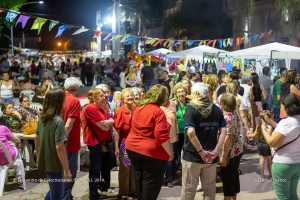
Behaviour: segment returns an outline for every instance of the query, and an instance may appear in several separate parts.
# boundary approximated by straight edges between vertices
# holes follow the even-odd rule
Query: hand
[[[241,102],[241,100],[238,98],[236,102],[238,108],[239,106],[240,108]]]
[[[18,116],[19,113],[17,112],[19,111],[13,110],[12,113],[12,115]]]
[[[174,153],[170,156],[169,157],[169,161],[172,161],[174,158]]]
[[[21,141],[17,142],[16,145],[17,149],[21,149],[22,145]]]
[[[272,130],[270,126],[269,127],[266,123],[262,123],[261,126],[262,131],[265,132],[267,132],[270,136],[272,131]]]
[[[101,120],[101,125],[104,126],[111,126],[111,121],[109,120],[103,120],[102,122]]]
[[[200,154],[199,152],[199,154],[204,162],[207,163],[212,163],[214,159],[215,157],[216,159],[216,156],[214,152],[211,152],[203,150]]]
[[[227,163],[227,158],[223,156],[221,156],[219,162],[220,166],[222,167],[226,167]]]
[[[72,175],[69,169],[67,172],[64,172],[64,180],[65,178],[67,182],[68,180],[68,182],[72,180]]]
[[[120,149],[115,149],[114,155],[119,158],[120,153],[119,150]]]

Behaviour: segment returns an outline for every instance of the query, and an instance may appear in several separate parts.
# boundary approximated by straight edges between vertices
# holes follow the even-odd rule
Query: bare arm
[[[218,155],[224,143],[226,134],[227,132],[226,128],[222,128],[221,130],[220,128],[220,134],[218,142],[214,150],[213,151],[216,157]]]
[[[248,111],[246,110],[239,110],[240,115],[244,125],[248,133],[249,132],[250,132],[248,121],[248,116],[247,118]]]
[[[115,156],[118,157],[119,157],[119,144],[120,134],[120,130],[118,129],[116,129],[114,134],[114,138],[115,150]]]
[[[253,86],[250,86],[250,99],[253,103],[254,100],[253,91]]]
[[[9,141],[15,144],[18,149],[20,149],[22,144],[20,139],[14,136],[9,140]]]
[[[173,149],[169,138],[168,140],[161,144],[164,149],[168,154],[170,159],[172,160],[174,158],[174,154]]]
[[[111,126],[106,126],[101,124],[103,124],[102,121],[100,121],[95,124],[104,131],[107,131],[111,129]]]
[[[64,171],[64,173],[67,173],[69,170],[69,166],[67,156],[67,154],[64,142],[61,142],[56,145],[56,150],[60,161]]]
[[[173,96],[174,86],[173,81],[172,81],[169,83],[170,87],[170,92],[169,97],[171,100]]]
[[[300,91],[295,85],[291,85],[290,88],[291,95],[292,94],[296,94],[294,95],[300,96]]]
[[[270,147],[275,147],[282,143],[282,142],[285,138],[285,136],[280,133],[275,131],[272,134],[272,130],[269,126],[267,130],[266,131],[266,126],[264,123],[261,128],[262,128],[262,130],[264,137],[266,141]]]
[[[226,160],[227,157],[231,148],[232,140],[232,134],[226,134],[223,146],[223,149],[221,157]]]
[[[68,135],[70,133],[73,127],[75,120],[75,118],[68,118],[66,124],[65,123],[65,128]]]
[[[262,92],[262,97],[264,100],[267,99],[266,93],[264,88],[261,84],[260,87],[260,88]]]

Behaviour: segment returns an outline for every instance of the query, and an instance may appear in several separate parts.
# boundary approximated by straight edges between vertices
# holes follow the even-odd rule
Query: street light
[[[59,48],[61,46],[61,42],[59,42],[58,44]]]
[[[30,2],[18,5],[11,8],[9,9],[12,10],[16,8],[24,5],[33,4],[38,4],[36,3],[41,4],[45,3],[42,1],[41,1],[36,1],[38,2]],[[12,56],[14,55],[14,51],[13,40],[13,25],[11,25],[11,50]]]

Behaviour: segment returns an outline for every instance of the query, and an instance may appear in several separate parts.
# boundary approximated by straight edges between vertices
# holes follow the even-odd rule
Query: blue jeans
[[[88,146],[88,148],[90,152],[89,159],[90,159],[89,176],[89,182],[90,198],[91,200],[100,198],[100,196],[98,193],[98,187],[100,183],[101,162],[102,158],[101,145],[99,144],[98,144],[94,146]]]
[[[72,181],[68,182],[65,182],[64,187],[64,195],[63,199],[65,200],[69,200],[72,199],[72,189],[75,183],[75,179],[77,174],[78,164],[77,165],[78,157],[78,152],[74,152],[72,153],[67,153],[68,162],[69,166],[69,169],[72,175]]]
[[[279,123],[281,119],[280,118],[280,109],[276,108],[273,108],[274,117],[274,121],[277,123]]]
[[[171,180],[172,178],[172,171],[173,161],[168,161],[166,167],[166,180]],[[172,148],[174,148],[174,143],[170,144],[172,145]]]
[[[6,98],[2,97],[1,96],[2,102],[2,104],[4,104],[12,102],[13,98],[11,97]]]
[[[96,81],[97,85],[101,84],[101,76],[97,76],[97,80]]]
[[[146,83],[142,84],[146,87],[146,92],[148,92],[152,86],[152,83]]]
[[[61,179],[65,178],[63,176],[63,172],[45,172],[48,179],[50,179],[48,183],[50,188],[49,192],[46,195],[44,199],[47,200],[61,200],[63,199],[64,189],[64,181]]]

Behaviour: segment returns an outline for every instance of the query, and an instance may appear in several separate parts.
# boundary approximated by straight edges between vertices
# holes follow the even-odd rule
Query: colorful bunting
[[[51,20],[50,23],[49,27],[49,31],[51,31],[53,27],[57,25],[59,22],[57,21]]]
[[[218,40],[215,40],[217,39],[213,40],[213,44],[212,46],[214,49],[217,41]]]
[[[80,29],[73,33],[72,35],[76,35],[84,32],[89,31],[89,29],[84,28],[80,28]]]
[[[254,42],[256,42],[256,38],[255,35],[252,35],[251,38]]]
[[[168,45],[167,48],[168,48],[172,45],[173,45],[175,41],[173,40],[171,40]]]
[[[111,41],[116,40],[124,36],[120,34],[117,35],[113,37],[108,41]]]
[[[12,11],[8,11],[8,12],[5,19],[9,22],[12,22],[16,17],[19,13],[19,12]]]
[[[230,38],[230,46],[233,46],[234,42],[234,38]]]
[[[16,23],[15,24],[15,28],[20,21],[22,24],[22,28],[23,30],[27,22],[30,17],[28,17],[30,16],[20,15]]]
[[[133,36],[128,38],[124,41],[127,43],[137,40],[139,37],[137,36]]]
[[[219,39],[219,48],[222,48],[223,46],[223,39]]]
[[[182,40],[178,40],[174,45],[176,47],[178,47],[176,46],[182,42]]]
[[[161,39],[157,41],[153,46],[155,47],[164,41],[164,40]]]
[[[163,45],[165,48],[167,46],[170,41],[169,39],[165,41]]]
[[[70,26],[66,24],[64,25],[63,25],[59,27],[57,35],[56,34],[55,38],[60,37],[65,30]]]
[[[109,33],[103,40],[105,41],[109,39],[111,37],[115,36],[117,34],[115,33]]]
[[[99,30],[94,30],[94,34],[93,38],[97,38],[101,36],[102,34],[103,33]]]
[[[265,31],[264,35],[267,37],[269,36],[269,31]]]
[[[131,37],[131,34],[126,34],[120,42],[125,42],[126,40],[127,39]]]
[[[227,39],[223,39],[223,46],[226,47],[227,47]]]
[[[188,42],[188,46],[190,46],[190,47],[194,45],[195,43],[195,41],[191,40]]]
[[[38,29],[38,36],[39,34],[41,29],[44,24],[47,20],[48,19],[40,18],[36,18],[36,19],[33,24],[31,28],[31,30]]]
[[[207,44],[207,46],[208,46],[215,40],[209,40]]]

